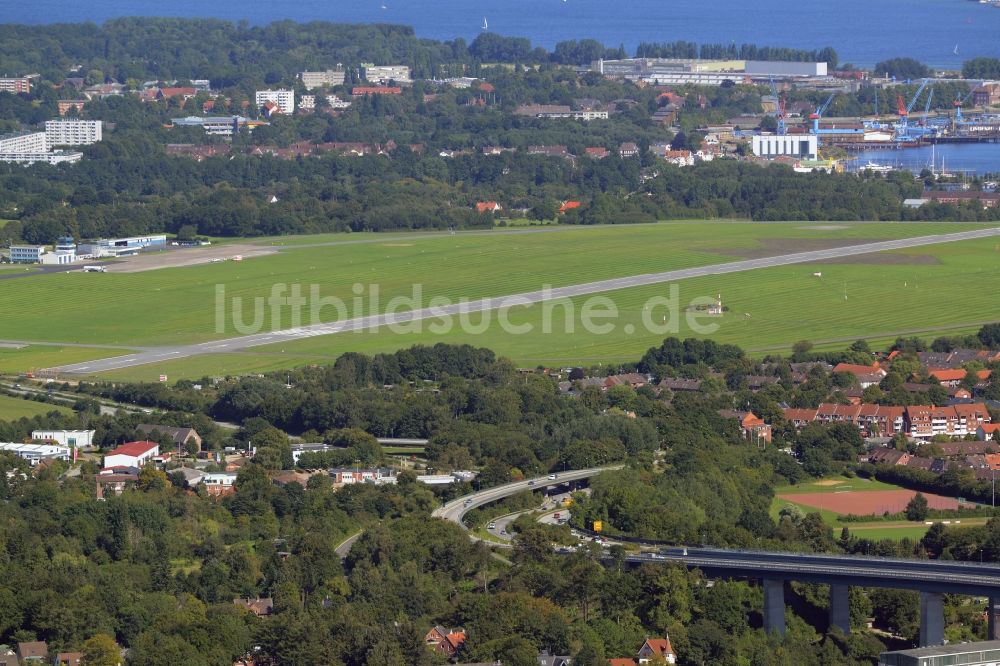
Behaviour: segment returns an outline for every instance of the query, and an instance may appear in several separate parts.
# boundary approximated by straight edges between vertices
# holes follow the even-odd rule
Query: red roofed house
[[[744,439],[751,441],[758,441],[771,442],[772,438],[772,432],[771,427],[760,418],[751,412],[747,412],[728,410],[720,410],[719,414],[726,418],[730,418],[739,420],[741,433]]]
[[[995,440],[999,439],[997,433],[1000,432],[1000,424],[986,423],[988,424],[982,424],[976,429],[978,439],[984,441]]]
[[[647,638],[638,651],[638,663],[643,664],[648,663],[653,657],[661,657],[669,664],[676,664],[676,656],[673,651],[669,638]]]
[[[932,369],[929,374],[934,378],[938,380],[942,387],[957,387],[965,378],[967,374],[966,370],[961,367],[956,369]],[[992,371],[986,370],[982,370],[975,373],[980,380],[987,380],[990,376]]]
[[[160,88],[156,95],[156,99],[168,99],[179,96],[185,101],[196,96],[197,90],[193,87],[167,87],[163,88]]]
[[[479,91],[486,93],[491,93],[495,92],[495,87],[491,84],[487,82],[481,81],[478,86]]]
[[[440,626],[435,626],[425,635],[425,644],[450,659],[454,657],[465,640],[466,636],[463,629],[457,629],[449,631]]]
[[[566,201],[559,207],[558,213],[562,214],[572,209],[577,209],[583,204],[579,201]]]
[[[608,156],[610,153],[606,148],[602,147],[585,147],[585,155],[590,158],[595,159],[602,159]]]
[[[797,429],[802,428],[811,423],[817,420],[817,410],[804,408],[785,408],[784,413],[785,419]]]
[[[154,457],[159,455],[159,444],[151,441],[138,441],[124,444],[106,454],[104,460],[104,468],[120,467],[130,467],[141,468],[151,461]]]
[[[503,209],[497,202],[493,201],[488,201],[486,202],[477,202],[476,209],[478,213],[493,212],[498,212]]]

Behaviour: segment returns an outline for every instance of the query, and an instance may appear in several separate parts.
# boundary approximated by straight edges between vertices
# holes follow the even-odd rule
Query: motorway
[[[611,466],[561,472],[557,474],[555,479],[548,477],[538,477],[510,483],[461,497],[445,504],[434,511],[431,516],[454,522],[465,528],[463,519],[465,514],[473,509],[525,491],[538,490],[568,482],[588,478],[609,470],[620,469],[623,465]]]
[[[420,308],[403,312],[374,314],[331,323],[325,323],[188,345],[147,349],[121,356],[66,365],[54,369],[62,373],[91,374],[142,365],[176,360],[198,355],[237,352],[254,347],[352,331],[377,329],[384,326],[530,305],[547,301],[695,278],[819,261],[885,251],[1000,236],[1000,227],[867,243],[843,247],[796,253],[597,281],[505,296],[492,297],[437,307]]]
[[[687,547],[664,547],[662,543],[637,541],[629,542],[651,551],[627,556],[626,561],[636,565],[672,561],[705,571],[708,575],[721,577],[787,579],[818,583],[918,590],[924,592],[964,594],[978,596],[1000,596],[1000,567],[993,564],[973,563],[939,560],[912,560],[891,558]],[[433,512],[433,516],[449,520],[465,527],[463,517],[469,510],[529,490],[536,490],[567,481],[589,478],[609,469],[621,469],[620,465],[611,467],[561,472],[555,480],[543,477],[516,482],[474,493],[451,501]]]

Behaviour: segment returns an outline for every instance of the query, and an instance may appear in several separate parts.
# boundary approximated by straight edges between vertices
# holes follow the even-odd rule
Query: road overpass
[[[989,601],[988,610],[989,639],[1000,639],[1000,565],[934,560],[912,560],[893,558],[668,546],[661,542],[625,538],[628,542],[653,551],[625,556],[626,562],[636,566],[651,563],[678,562],[691,569],[696,568],[713,577],[758,579],[762,581],[764,594],[763,624],[767,630],[785,634],[785,583],[792,580],[830,585],[830,624],[848,633],[850,629],[849,591],[851,586],[915,590],[920,593],[920,646],[943,645],[944,635],[943,593],[986,597]],[[554,479],[543,477],[515,482],[455,499],[436,510],[432,515],[463,525],[463,516],[473,509],[527,490],[538,490],[565,482],[585,479],[610,469],[620,469],[620,466],[562,472]]]

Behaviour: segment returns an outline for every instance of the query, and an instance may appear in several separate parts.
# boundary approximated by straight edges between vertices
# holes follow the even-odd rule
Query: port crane
[[[813,133],[818,135],[825,132],[819,128],[819,122],[831,104],[835,96],[835,93],[831,93],[824,103],[817,107],[814,112],[809,115],[809,119],[813,122]]]
[[[777,135],[782,136],[787,134],[785,99],[779,95],[776,84],[775,83],[773,77],[769,77],[771,93],[775,97],[777,105],[776,113],[777,123]]]
[[[902,95],[897,95],[897,112],[899,120],[896,126],[896,133],[897,139],[904,140],[909,139],[909,115],[928,83],[928,79],[923,79],[915,94],[908,104],[906,104]]]
[[[955,108],[955,125],[963,123],[962,105],[963,106],[973,94],[977,86],[978,85],[972,85],[968,93],[963,96],[957,95],[953,104]]]

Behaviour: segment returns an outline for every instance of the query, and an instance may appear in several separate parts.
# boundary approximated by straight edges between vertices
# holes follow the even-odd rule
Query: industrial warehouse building
[[[772,158],[782,156],[793,157],[806,160],[814,160],[818,158],[818,137],[814,135],[754,135],[752,139],[752,147],[754,155],[762,157]]]
[[[43,459],[50,459],[69,460],[70,452],[69,448],[57,445],[41,444],[0,443],[0,451],[12,453],[28,461],[31,466],[35,466]]]

